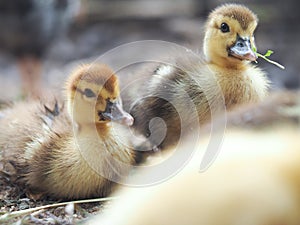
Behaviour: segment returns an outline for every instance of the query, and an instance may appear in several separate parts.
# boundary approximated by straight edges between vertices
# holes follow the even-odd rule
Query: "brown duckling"
[[[293,225],[299,224],[300,218],[300,146],[299,131],[300,113],[299,92],[280,94],[259,104],[255,104],[238,111],[230,112],[228,118],[228,127],[220,153],[215,161],[207,171],[199,172],[200,159],[207,147],[207,140],[203,139],[197,146],[197,152],[187,166],[175,176],[170,178],[166,181],[150,187],[143,187],[136,189],[123,189],[116,193],[121,198],[112,204],[108,210],[87,224],[120,225],[136,225],[141,224],[162,225],[166,224],[179,225],[185,224],[194,225],[204,224],[215,225],[233,224],[242,225],[255,224],[274,225],[278,224]],[[132,203],[124,208],[124,202]],[[155,176],[155,174],[146,174],[142,176]],[[190,146],[187,142],[185,148]],[[263,125],[259,122],[263,121]]]
[[[142,96],[139,100],[135,101],[130,112],[133,116],[135,120],[134,127],[138,131],[150,139],[154,145],[161,147],[162,149],[167,148],[177,143],[181,134],[184,129],[210,121],[212,113],[219,110],[218,107],[225,104],[226,109],[231,109],[235,106],[240,104],[260,101],[266,96],[269,83],[268,79],[263,71],[250,63],[258,58],[253,50],[255,46],[254,39],[254,34],[258,21],[257,17],[254,13],[244,6],[235,4],[226,4],[217,8],[210,14],[206,23],[205,35],[203,47],[204,60],[197,54],[186,54],[180,52],[181,56],[174,57],[166,63],[156,66],[155,69],[150,71],[148,84],[139,90]],[[157,125],[157,127],[149,125],[149,121],[156,117],[161,118],[165,123],[165,125]],[[195,116],[191,114],[192,107],[195,107]],[[160,132],[160,126],[165,126],[166,130]]]
[[[114,184],[127,175],[131,165],[135,163],[135,156],[130,144],[124,135],[127,130],[125,125],[130,126],[133,122],[133,118],[122,109],[117,76],[113,72],[108,66],[102,64],[82,65],[70,75],[66,85],[66,101],[67,107],[55,101],[44,103],[36,101],[18,103],[2,112],[0,122],[0,137],[1,155],[0,168],[11,181],[25,188],[27,192],[36,196],[47,196],[58,199],[76,199],[105,196],[110,193]],[[111,122],[122,123],[120,125]]]

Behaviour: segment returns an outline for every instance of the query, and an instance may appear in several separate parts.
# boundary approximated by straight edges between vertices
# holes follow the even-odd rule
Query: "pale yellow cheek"
[[[94,104],[96,103],[96,99],[94,98],[84,96],[86,95],[81,95],[83,100],[91,104],[95,103]]]
[[[213,48],[212,51],[218,53],[218,55],[227,55],[227,48],[233,45],[234,45],[235,41],[236,41],[235,38],[231,38],[226,35],[222,36],[220,36],[212,42],[212,46],[211,47]]]

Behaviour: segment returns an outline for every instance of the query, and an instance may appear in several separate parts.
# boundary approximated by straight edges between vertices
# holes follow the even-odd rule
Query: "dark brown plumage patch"
[[[77,87],[74,83],[71,87],[71,90],[75,92],[77,88]]]
[[[113,94],[115,91],[116,87],[118,87],[117,81],[117,77],[115,76],[110,76],[110,78],[108,79],[104,85],[104,88],[109,92]]]
[[[218,14],[223,16],[232,18],[238,21],[242,28],[242,29],[246,30],[251,22],[256,21],[258,21],[258,19],[256,15],[250,10],[246,7],[241,5],[235,4],[226,4],[217,8],[211,13],[210,18],[214,17],[213,16]]]

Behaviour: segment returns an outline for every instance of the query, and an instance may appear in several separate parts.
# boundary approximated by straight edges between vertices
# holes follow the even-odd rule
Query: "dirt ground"
[[[110,203],[96,203],[70,204],[66,204],[63,206],[49,207],[51,208],[37,210],[30,212],[25,213],[26,209],[35,208],[42,206],[51,205],[57,202],[45,199],[43,200],[34,200],[27,196],[20,190],[16,187],[11,184],[7,183],[4,179],[0,179],[0,224],[8,224],[6,225],[17,224],[19,225],[24,224],[39,224],[43,225],[48,224],[61,224],[65,225],[70,224],[77,224],[85,221],[93,215],[103,211],[103,210]],[[4,218],[4,215],[8,215],[5,213],[16,212],[25,212],[18,215],[11,215],[8,217]]]

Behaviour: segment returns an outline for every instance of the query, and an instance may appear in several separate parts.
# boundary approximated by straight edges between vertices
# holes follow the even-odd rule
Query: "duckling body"
[[[71,109],[65,106],[65,104],[56,102],[44,104],[36,101],[19,103],[4,112],[0,123],[0,138],[2,171],[8,176],[10,180],[26,188],[29,193],[45,195],[52,198],[75,199],[104,196],[110,193],[115,183],[128,173],[129,167],[135,163],[135,156],[128,140],[119,136],[123,136],[127,129],[122,125],[111,125],[110,121],[115,119],[120,122],[129,125],[133,122],[131,116],[119,108],[119,117],[115,118],[106,112],[107,104],[117,98],[119,92],[116,78],[112,71],[103,65],[90,66],[86,65],[70,76],[67,88],[67,103]],[[79,112],[79,107],[86,109]],[[106,91],[109,85],[111,87],[110,91]],[[112,107],[117,103],[111,102]],[[85,92],[80,91],[84,87]]]
[[[219,7],[211,13],[207,22],[204,43],[204,59],[196,54],[182,54],[174,59],[166,60],[169,62],[156,66],[149,74],[149,84],[146,88],[142,87],[147,91],[140,90],[142,97],[133,107],[131,112],[135,120],[134,127],[140,132],[146,136],[150,136],[149,121],[155,117],[159,117],[163,119],[166,124],[167,130],[165,139],[160,143],[152,142],[163,149],[176,144],[181,134],[182,127],[188,127],[197,123],[198,125],[209,121],[213,111],[217,110],[214,104],[222,104],[219,99],[224,99],[224,103],[227,109],[231,109],[237,105],[252,102],[259,102],[266,96],[269,83],[267,76],[262,70],[250,64],[250,62],[255,60],[256,56],[252,49],[255,46],[253,38],[253,33],[257,24],[257,18],[250,10],[240,5],[230,4]],[[197,119],[190,115],[190,106],[188,101],[192,101],[199,117]],[[224,28],[221,26],[227,26],[228,31]]]

